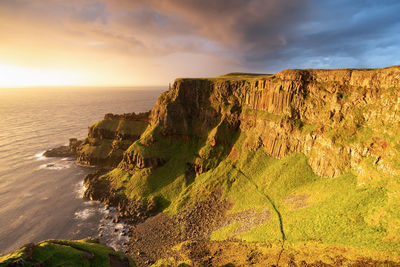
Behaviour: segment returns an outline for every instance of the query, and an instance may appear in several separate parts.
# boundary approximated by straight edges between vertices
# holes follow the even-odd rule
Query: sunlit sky
[[[214,76],[233,71],[265,73],[274,73],[287,68],[333,68],[356,67],[382,67],[400,64],[400,0],[351,0],[158,0],[0,0],[0,87],[39,86],[44,85],[125,86],[166,85],[177,77],[195,77]]]

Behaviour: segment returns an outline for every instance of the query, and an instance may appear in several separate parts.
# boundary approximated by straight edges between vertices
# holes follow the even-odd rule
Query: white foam
[[[46,158],[43,154],[47,151],[41,151],[43,152],[39,152],[34,155],[33,158],[36,158],[38,160],[45,160]]]
[[[58,170],[60,170],[70,168],[70,166],[65,164],[48,163],[46,164],[44,164],[40,165],[39,169]]]
[[[99,209],[102,211],[105,216],[100,221],[99,232],[99,236],[101,240],[106,244],[111,247],[117,250],[124,250],[125,244],[129,242],[129,237],[127,233],[129,226],[123,222],[114,223],[113,221],[118,217],[119,213],[117,209],[113,207],[110,207],[107,209],[104,207]],[[101,238],[100,236],[101,232]]]
[[[86,206],[91,206],[98,205],[102,202],[98,201],[85,201],[83,204]],[[102,214],[102,208],[99,208],[99,210]]]
[[[94,216],[95,210],[96,209],[91,208],[88,208],[81,210],[74,213],[75,217],[75,219],[85,220],[92,216],[93,214]]]
[[[87,188],[84,186],[84,182],[83,180],[77,184],[75,188],[75,190],[77,198],[83,198],[84,196],[84,192],[85,192]],[[85,202],[86,205],[86,203],[90,203],[93,201],[87,201],[89,202]]]

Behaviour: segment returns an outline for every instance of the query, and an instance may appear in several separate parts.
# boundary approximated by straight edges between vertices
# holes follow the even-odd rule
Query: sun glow
[[[38,86],[57,86],[76,85],[83,84],[85,80],[82,74],[73,71],[60,69],[53,69],[35,68],[4,64],[0,64],[0,87],[15,87]]]

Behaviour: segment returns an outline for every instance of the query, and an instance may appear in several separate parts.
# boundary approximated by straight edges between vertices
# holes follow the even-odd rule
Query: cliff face
[[[373,138],[374,132],[384,128],[388,130],[397,122],[400,105],[398,89],[400,82],[400,67],[393,67],[384,69],[372,70],[286,70],[274,75],[246,81],[223,79],[210,80],[206,79],[178,79],[172,90],[162,95],[152,111],[152,124],[160,126],[165,135],[173,135],[207,137],[209,132],[224,120],[231,128],[249,135],[242,149],[263,149],[271,156],[281,158],[293,152],[305,153],[314,172],[324,177],[335,177],[347,171],[363,172],[360,162],[367,157],[374,157],[379,167],[390,173],[398,173],[398,169],[387,162],[395,152],[388,143],[378,138]]]
[[[89,127],[88,137],[73,150],[77,155],[77,161],[82,164],[86,165],[109,166],[116,166],[121,161],[123,152],[135,141],[137,140],[149,124],[148,119],[149,113],[133,114],[125,114],[121,115],[107,114],[104,116],[104,120],[96,123]]]

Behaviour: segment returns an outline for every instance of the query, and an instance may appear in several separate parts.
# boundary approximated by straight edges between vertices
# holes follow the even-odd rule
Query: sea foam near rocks
[[[83,180],[81,181],[75,186],[76,198],[83,198],[84,196],[84,192],[85,192],[87,188],[84,186],[84,182]],[[85,202],[85,204],[87,203],[91,203],[93,202],[94,204],[94,201],[89,201]]]
[[[44,153],[47,151],[42,151],[37,153],[31,158],[36,158],[38,160],[45,160],[46,158],[44,155]]]
[[[85,220],[94,215],[96,211],[96,209],[94,208],[85,208],[85,209],[78,211],[77,210],[74,214],[75,219],[81,220]]]
[[[60,170],[70,168],[70,166],[66,164],[49,163],[45,164],[40,165],[39,169],[56,170]]]

